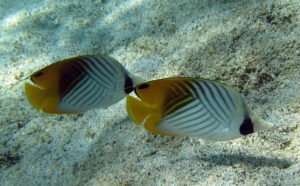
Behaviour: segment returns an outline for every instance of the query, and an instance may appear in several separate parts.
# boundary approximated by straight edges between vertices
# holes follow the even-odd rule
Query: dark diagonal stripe
[[[65,101],[70,104],[73,105],[74,100],[76,100],[80,95],[81,93],[82,95],[82,91],[86,90],[89,85],[89,84],[91,80],[87,77],[88,78],[85,78],[73,88],[73,90],[68,93],[70,94],[67,94],[64,100]]]
[[[194,100],[190,97],[185,97],[187,98],[180,99],[179,98],[177,102],[174,101],[172,104],[172,105],[169,106],[168,110],[166,110],[165,115],[171,114],[172,113],[180,108],[185,106],[192,102]]]
[[[84,95],[81,100],[78,101],[78,104],[76,104],[77,106],[82,108],[87,107],[88,104],[86,103],[88,102],[96,96],[98,90],[97,89],[95,82],[92,82],[84,94]]]
[[[194,108],[198,108],[197,107],[199,104],[196,100],[195,101],[188,105],[186,105],[186,106],[179,109],[170,114],[166,115],[165,115],[164,119],[170,120],[177,119],[178,119],[188,113],[188,111],[189,111]]]
[[[213,83],[215,82],[208,82],[210,83],[205,82],[205,83],[209,90],[212,95],[213,99],[217,105],[218,109],[220,109],[221,112],[219,113],[221,114],[224,121],[228,121],[230,119],[230,115],[229,114],[228,109],[225,108],[226,104],[225,106],[224,99],[223,101],[220,95],[219,95],[215,84]]]
[[[111,87],[111,82],[103,76],[94,68],[92,67],[94,66],[90,66],[91,64],[91,62],[86,60],[85,58],[83,65],[83,66],[85,69],[89,77],[95,81],[99,84],[103,86],[108,89],[112,88]]]
[[[188,130],[187,132],[189,133],[193,133],[200,136],[203,135],[211,133],[211,132],[219,127],[219,126],[216,121],[217,120],[212,120],[212,121],[208,123],[204,126],[197,128],[196,128],[192,130]],[[207,129],[209,130],[206,130]]]
[[[94,58],[89,58],[89,62],[90,60],[91,62],[95,69],[96,68],[99,72],[99,74],[103,74],[107,79],[109,79],[110,82],[114,82],[114,79],[115,73],[110,72],[110,71],[101,60],[102,59]]]
[[[193,120],[189,120],[187,121],[183,124],[181,125],[183,126],[179,127],[180,130],[192,128],[199,125],[199,126],[204,124],[207,121],[213,118],[208,114],[208,112],[204,113],[203,113],[200,118],[199,116],[198,118]],[[200,121],[197,119],[201,118],[203,118]],[[179,126],[178,123],[175,127]],[[190,122],[189,124],[187,123]]]
[[[186,86],[184,86],[184,83],[180,82],[176,83],[173,85],[176,86],[179,91],[180,94],[187,95],[190,93]]]
[[[109,57],[103,57],[101,58],[97,57],[97,59],[102,61],[106,63],[102,63],[105,64],[109,67],[107,67],[110,71],[111,74],[117,74],[118,72],[117,68],[122,67],[124,67],[121,64],[114,59],[110,59]]]
[[[181,83],[184,88],[185,88],[186,92],[192,96],[192,97],[196,97],[197,95],[197,91],[196,91],[194,86],[192,82],[188,80],[185,81]]]
[[[89,95],[93,89],[93,85],[92,81],[88,81],[90,82],[86,82],[83,89],[80,90],[82,91],[77,91],[73,98],[69,103],[72,105],[77,106],[75,107],[80,107],[80,103],[82,103],[82,101],[86,100],[88,94]]]
[[[97,91],[96,95],[85,104],[89,107],[93,107],[94,106],[101,105],[101,100],[102,102],[103,98],[105,98],[103,94],[104,93],[104,89],[100,89],[99,85],[97,88],[96,86]]]
[[[179,128],[182,129],[186,127],[191,127],[195,125],[201,125],[202,119],[200,122],[199,119],[203,118],[207,119],[211,118],[210,114],[206,111],[205,110],[202,114],[197,113],[192,117],[185,117],[186,120],[182,121],[183,120],[178,121],[174,121],[174,123],[172,123],[172,126],[177,127],[181,125],[183,126]]]
[[[172,123],[173,126],[173,122],[176,122],[181,120],[186,117],[190,115],[194,115],[196,116],[203,113],[203,112],[207,112],[205,108],[203,107],[196,107],[192,105],[186,108],[182,108],[184,109],[182,111],[175,114],[170,117],[165,118],[165,120]]]
[[[230,98],[226,99],[227,96],[226,93],[223,92],[227,90],[224,90],[224,89],[221,84],[216,84],[214,83],[215,86],[218,93],[218,94],[224,103],[227,108],[230,112],[231,114],[233,111],[230,105],[228,104],[232,104],[227,100]]]
[[[108,83],[112,81],[111,77],[113,75],[111,74],[101,67],[97,64],[98,63],[92,60],[94,59],[86,58],[85,60],[87,65],[88,65],[90,70],[92,71],[94,75],[98,77],[98,78],[103,80]]]
[[[210,85],[212,84],[210,83],[209,83],[205,81],[204,80],[203,84],[207,89],[209,91],[209,95],[211,95],[210,98],[213,98],[208,100],[210,104],[216,112],[217,114],[222,120],[226,121],[228,120],[228,116],[227,118],[226,115],[225,111],[223,107],[224,106],[220,104],[217,97],[216,98],[215,92]]]
[[[222,86],[221,88],[224,89],[224,93],[225,92],[227,97],[228,97],[230,102],[233,107],[234,111],[236,108],[235,102],[230,94],[228,89],[227,88]]]
[[[180,115],[174,117],[164,121],[167,121],[171,125],[175,127],[179,125],[180,125],[188,120],[198,119],[200,117],[207,113],[209,113],[203,108],[194,108],[192,109],[191,109],[187,112],[183,113]]]
[[[198,132],[199,135],[204,136],[211,135],[212,131],[213,133],[215,129],[216,130],[219,126],[216,122],[216,121],[212,122],[208,125],[213,127],[211,128],[207,128],[210,130],[204,131],[202,128],[203,132],[198,131],[201,133],[199,134]]]
[[[187,99],[189,97],[185,96],[178,96],[172,99],[168,100],[167,99],[164,107],[164,115],[168,115],[169,112],[172,107],[177,104],[183,100]]]
[[[201,82],[200,82],[197,84],[199,89],[200,90],[202,95],[204,96],[205,102],[202,100],[203,104],[205,104],[206,107],[210,108],[208,109],[209,111],[212,115],[213,116],[219,121],[221,122],[222,120],[222,118],[216,109],[212,104],[209,97],[211,95],[207,95],[209,94],[204,90],[207,89],[205,85],[206,84],[201,84]],[[206,104],[204,103],[208,103]],[[202,86],[203,85],[205,86]]]

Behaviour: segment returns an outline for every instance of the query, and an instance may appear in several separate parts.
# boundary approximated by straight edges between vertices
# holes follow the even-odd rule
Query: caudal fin
[[[263,131],[263,130],[267,130],[271,129],[274,125],[273,124],[262,119],[258,117],[257,116],[253,111],[249,111],[250,117],[253,123],[254,127],[254,132]]]

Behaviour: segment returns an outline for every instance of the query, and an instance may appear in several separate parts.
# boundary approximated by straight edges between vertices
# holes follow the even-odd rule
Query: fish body
[[[31,82],[25,82],[25,93],[30,103],[37,109],[45,112],[58,114],[67,113],[76,113],[99,107],[106,107],[111,105],[126,97],[133,89],[138,78],[132,75],[116,60],[111,57],[98,55],[99,56],[81,56],[68,59],[54,63],[32,74],[30,78]]]
[[[145,129],[155,134],[169,135],[174,136],[185,136],[198,137],[209,140],[220,141],[238,138],[270,127],[270,124],[258,118],[250,111],[241,95],[232,88],[221,83],[215,81],[198,78],[185,78],[169,78],[151,81],[137,85],[134,90],[139,99],[131,96],[127,96],[126,106],[129,116],[136,124],[143,125]]]

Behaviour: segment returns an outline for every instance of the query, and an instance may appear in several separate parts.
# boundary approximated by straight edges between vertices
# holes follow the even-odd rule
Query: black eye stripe
[[[45,72],[41,71],[36,73],[32,76],[37,77],[42,76],[44,73]]]
[[[145,89],[149,87],[149,84],[145,83],[140,85],[139,84],[138,89]]]

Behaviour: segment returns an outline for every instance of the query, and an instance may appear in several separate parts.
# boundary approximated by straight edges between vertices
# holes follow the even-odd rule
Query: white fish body
[[[127,110],[131,118],[138,124],[143,123],[145,128],[153,133],[180,136],[186,136],[197,137],[205,139],[217,141],[235,139],[263,129],[269,128],[270,125],[261,120],[253,119],[256,118],[248,108],[242,96],[236,91],[230,87],[215,81],[193,78],[165,78],[167,79],[156,80],[144,83],[136,86],[135,91],[140,100],[132,97],[127,97]],[[258,123],[252,123],[258,121]]]
[[[81,56],[54,63],[38,71],[31,75],[31,83],[25,83],[25,91],[28,99],[35,108],[51,113],[75,113],[82,112],[99,107],[101,108],[109,106],[117,102],[126,97],[126,95],[133,91],[135,85],[141,81],[140,79],[132,75],[116,60],[108,56],[96,56],[88,55],[86,56]]]

